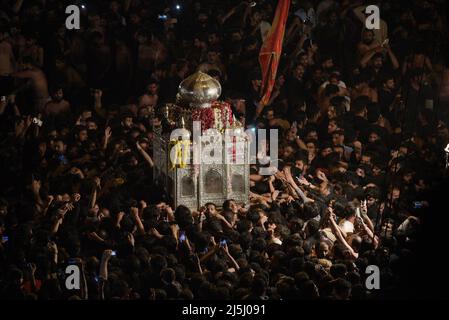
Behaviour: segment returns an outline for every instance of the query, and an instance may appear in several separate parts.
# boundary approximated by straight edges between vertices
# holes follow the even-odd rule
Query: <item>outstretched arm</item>
[[[353,10],[354,15],[364,24],[366,19],[364,12],[366,8],[366,6],[360,5],[361,6],[356,6]]]
[[[227,20],[237,12],[237,9],[241,8],[239,7],[245,4],[245,2],[243,2],[233,7],[230,11],[226,13],[227,14],[220,19],[220,24],[224,24],[226,21]]]
[[[94,180],[94,184],[92,192],[90,204],[90,208],[94,208],[96,204],[97,198],[97,190],[101,188],[101,180],[99,177],[95,177]]]
[[[227,244],[220,248],[222,248],[226,255],[229,259],[233,265],[235,270],[239,270],[240,268],[239,264],[237,262],[232,256],[229,252],[229,250]]]
[[[112,135],[112,131],[110,127],[107,127],[105,130],[104,135],[103,150],[106,150],[107,148],[107,146]]]
[[[152,159],[146,151],[142,148],[138,142],[137,141],[136,145],[139,152],[144,158],[150,166],[151,167],[155,166],[154,165],[154,163]]]
[[[139,216],[139,209],[136,207],[131,207],[131,214],[136,224],[138,232],[141,234],[144,234],[145,232],[144,226]]]
[[[108,263],[112,255],[112,250],[105,250],[103,253],[101,262],[100,267],[99,274],[100,276],[103,280],[107,280],[108,278]]]
[[[307,197],[303,191],[299,188],[292,177],[290,169],[288,168],[289,169],[285,170],[285,174],[288,182],[302,200],[304,203],[313,202],[313,200]]]
[[[333,232],[337,238],[340,243],[348,250],[353,258],[358,258],[358,253],[355,252],[343,236],[340,229],[337,224],[335,220],[335,215],[332,210],[332,208],[328,208],[329,211],[330,209],[329,219],[330,225]]]
[[[213,256],[218,250],[219,249],[218,245],[215,245],[213,249],[207,252],[205,255],[200,258],[200,262],[203,263]]]

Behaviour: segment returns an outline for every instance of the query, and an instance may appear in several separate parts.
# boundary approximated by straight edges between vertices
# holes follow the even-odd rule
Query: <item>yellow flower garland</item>
[[[173,161],[171,161],[171,170],[175,169],[177,167],[181,168],[185,168],[189,163],[188,163],[190,159],[190,149],[191,141],[189,140],[174,140],[170,141],[170,155],[171,153],[172,148],[175,148],[174,157]],[[170,156],[170,160],[172,160],[171,158]]]

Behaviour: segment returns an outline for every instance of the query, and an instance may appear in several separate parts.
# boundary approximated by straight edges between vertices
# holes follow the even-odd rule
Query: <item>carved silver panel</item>
[[[186,168],[177,168],[175,176],[176,176],[176,182],[174,186],[173,195],[175,206],[184,205],[192,209],[198,209],[198,184],[195,175],[194,171],[193,166],[189,166]]]
[[[247,203],[249,196],[249,143],[245,143],[244,154],[244,164],[227,164],[225,157],[226,154],[224,141],[222,148],[222,154],[223,160],[221,164],[202,164],[197,167],[197,172],[195,172],[195,168],[192,164],[184,168],[177,168],[171,169],[171,164],[168,155],[169,150],[168,137],[156,134],[153,147],[154,167],[154,178],[158,177],[163,185],[165,190],[173,201],[173,206],[185,205],[194,211],[208,202],[214,203],[220,207],[226,199],[232,198],[239,202]]]

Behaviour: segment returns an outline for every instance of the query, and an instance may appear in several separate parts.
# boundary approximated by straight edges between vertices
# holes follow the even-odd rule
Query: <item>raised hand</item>
[[[130,212],[133,218],[134,216],[134,218],[138,217],[139,213],[139,209],[136,207],[131,207],[130,210]]]
[[[304,177],[302,176],[298,178],[297,181],[301,184],[307,186],[311,185],[310,184],[310,182]]]
[[[171,222],[175,221],[175,218],[173,210],[171,207],[172,206],[167,205],[165,208],[165,210],[167,214],[168,221]]]
[[[267,231],[274,231],[276,228],[277,227],[275,223],[269,223],[267,229]]]
[[[121,212],[117,213],[117,224],[119,224],[123,218],[125,214],[122,210]]]
[[[111,127],[108,126],[105,130],[104,133],[106,139],[109,140],[112,135],[112,131]]]
[[[71,167],[70,173],[74,175],[76,175],[83,176],[83,175],[82,171],[78,168],[77,167],[73,167],[72,169]]]
[[[81,195],[78,193],[74,193],[72,196],[72,200],[73,202],[77,202],[81,199]]]
[[[135,243],[135,241],[134,237],[132,233],[128,233],[127,238],[128,241],[131,245],[132,246],[134,247]]]
[[[215,238],[212,236],[210,240],[211,243],[215,248],[217,245],[215,241]]]
[[[220,247],[226,254],[229,254],[229,249],[226,243]]]
[[[285,175],[287,178],[291,176],[291,168],[287,166],[288,167],[285,167],[283,171]]]
[[[95,177],[94,180],[95,185],[97,188],[101,188],[101,179],[99,177]]]
[[[390,154],[393,160],[394,159],[399,157],[399,151],[397,150],[392,150],[390,153]]]
[[[102,91],[101,89],[96,89],[93,91],[93,95],[95,99],[101,99],[102,97],[103,92]]]
[[[272,202],[273,201],[275,201],[279,195],[280,193],[280,191],[278,190],[274,190],[274,191],[271,195]]]
[[[57,210],[56,218],[61,221],[65,218],[64,217],[68,210],[66,210],[68,209],[63,207]]]
[[[108,249],[104,251],[102,256],[102,260],[107,261],[109,261],[112,256],[112,250]]]
[[[47,198],[47,206],[49,206],[53,201],[54,200],[54,196],[50,195],[48,195]]]
[[[31,189],[34,194],[38,194],[40,190],[41,186],[41,182],[38,180],[33,180],[31,184]]]
[[[58,249],[57,244],[53,241],[49,241],[47,245],[47,247],[52,254],[56,254],[58,253]]]
[[[37,268],[35,264],[33,263],[28,263],[27,266],[28,270],[32,276],[33,275],[34,275],[36,271]]]
[[[306,198],[304,201],[306,203],[313,203],[316,201],[314,199],[307,197]]]
[[[319,171],[317,172],[317,176],[320,180],[325,181],[327,181],[327,178],[325,174],[323,173],[325,172]]]
[[[72,210],[74,208],[73,204],[69,203],[64,204],[62,207],[57,210],[57,218],[61,220],[62,220],[67,212]]]

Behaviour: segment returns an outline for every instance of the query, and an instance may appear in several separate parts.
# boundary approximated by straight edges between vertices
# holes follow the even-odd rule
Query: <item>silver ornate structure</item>
[[[154,127],[155,136],[153,149],[154,167],[154,178],[169,197],[173,206],[185,205],[191,209],[197,209],[210,201],[220,207],[226,199],[233,199],[242,203],[247,203],[249,198],[249,142],[240,125],[232,116],[230,108],[220,110],[213,106],[221,94],[221,87],[220,83],[205,73],[197,72],[180,83],[178,91],[177,103],[165,106],[163,112],[165,122],[170,124],[170,130],[164,130],[160,127]],[[194,147],[198,148],[201,155],[201,150],[212,143],[221,150],[222,159],[221,164],[194,164],[190,161],[181,165],[173,163],[170,154],[175,145],[183,141],[170,140],[171,129],[182,128],[184,133],[182,140],[186,141],[191,155]],[[226,114],[226,120],[217,116],[213,121],[207,121],[207,128],[217,129],[222,136],[221,142],[216,140],[217,136],[200,135],[199,144],[192,140],[192,131],[193,115],[199,111],[211,114]],[[233,149],[233,157],[242,159],[238,163],[227,161],[230,155],[229,145],[225,144],[224,132],[225,128],[240,129],[241,135],[238,139],[242,142],[243,148]],[[207,119],[201,119],[203,130]]]

